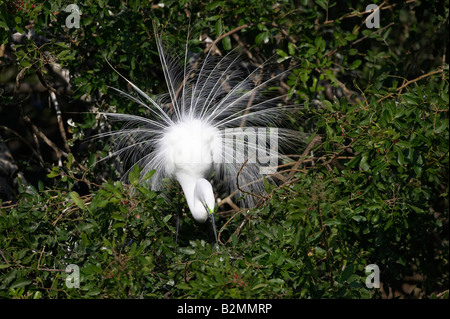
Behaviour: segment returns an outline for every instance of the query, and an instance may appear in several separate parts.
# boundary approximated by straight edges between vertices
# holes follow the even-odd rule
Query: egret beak
[[[215,206],[214,209],[211,209],[207,206],[209,205],[204,204],[205,208],[209,214],[209,217],[211,221],[213,231],[215,240],[217,245],[218,245],[218,240],[216,228],[215,221],[215,214],[214,216],[215,210]]]
[[[218,246],[218,239],[216,229],[215,222],[214,213],[211,213],[210,216],[211,221],[213,230],[216,243]]]

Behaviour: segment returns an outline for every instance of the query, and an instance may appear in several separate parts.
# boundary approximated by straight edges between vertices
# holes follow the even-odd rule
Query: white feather
[[[114,88],[112,88],[147,109],[149,113],[149,118],[128,114],[102,113],[110,119],[126,122],[121,130],[101,134],[100,137],[111,137],[116,150],[107,158],[119,156],[124,161],[139,164],[142,168],[142,177],[154,168],[155,174],[151,179],[151,187],[156,190],[163,190],[167,179],[175,179],[181,184],[191,211],[195,219],[201,222],[205,221],[208,214],[206,207],[212,210],[211,191],[204,181],[213,177],[216,185],[223,184],[229,193],[237,190],[236,180],[239,174],[238,181],[241,189],[245,192],[261,196],[264,192],[263,170],[266,162],[275,167],[282,156],[278,150],[299,138],[299,133],[278,127],[277,124],[292,107],[280,104],[283,96],[268,98],[259,92],[288,71],[259,83],[255,80],[266,65],[262,65],[246,76],[239,62],[239,55],[233,50],[219,60],[208,53],[199,66],[189,66],[187,62],[187,46],[184,61],[184,67],[180,68],[179,61],[167,54],[163,47],[161,37],[156,35],[157,46],[168,93],[152,98],[130,81],[124,78],[138,94],[140,98]],[[256,197],[246,194],[242,203],[248,207],[254,206]],[[268,141],[267,136],[272,137],[276,132],[276,140]],[[237,191],[237,197],[242,196],[241,192]],[[278,147],[272,150],[274,143]]]

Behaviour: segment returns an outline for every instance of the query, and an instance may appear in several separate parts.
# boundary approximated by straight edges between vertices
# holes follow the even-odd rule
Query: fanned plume
[[[125,77],[121,76],[136,92],[136,96],[112,87],[116,91],[145,108],[149,118],[130,114],[102,113],[108,118],[125,123],[122,129],[101,134],[97,137],[110,137],[115,150],[106,158],[119,157],[125,162],[137,164],[142,167],[142,177],[154,168],[155,174],[151,179],[151,187],[156,190],[163,190],[166,182],[174,179],[185,170],[214,179],[214,184],[223,186],[228,194],[235,192],[237,198],[246,193],[242,202],[247,207],[253,207],[257,199],[265,195],[263,174],[270,180],[270,173],[275,172],[279,161],[283,156],[279,151],[287,146],[296,144],[300,139],[299,133],[279,127],[288,112],[299,107],[282,105],[283,96],[271,97],[261,94],[262,90],[289,71],[282,72],[268,79],[263,78],[265,63],[246,74],[241,64],[239,55],[234,49],[220,59],[211,55],[211,49],[201,62],[188,63],[187,59],[188,49],[187,44],[183,60],[168,53],[164,46],[160,35],[155,32],[158,51],[168,93],[152,98]]]

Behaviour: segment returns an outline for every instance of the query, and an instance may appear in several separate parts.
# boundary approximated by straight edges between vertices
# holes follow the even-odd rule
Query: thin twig
[[[255,97],[257,90],[252,90],[252,94],[251,94],[247,104],[243,115],[242,116],[240,127],[244,127],[246,121],[246,117],[249,112]],[[258,77],[255,82],[255,88],[257,88],[261,82],[263,70],[263,65],[262,67],[261,65],[260,70]]]
[[[240,208],[231,200],[230,196],[227,196],[225,199],[221,200],[218,204],[219,207],[223,205],[224,204],[229,204],[233,209],[234,210],[239,210]]]
[[[373,13],[375,10],[369,10],[371,11],[366,11],[351,13],[345,15],[337,19],[333,20],[327,20],[322,24],[324,25],[333,23],[336,21],[340,21],[349,18],[356,17],[364,15]],[[385,10],[390,9],[398,5],[397,3],[391,4],[393,5],[383,6],[386,3],[384,2],[378,6],[378,10]],[[416,0],[408,0],[404,2],[406,3],[402,3],[402,5],[404,4],[415,3],[418,1]]]
[[[40,254],[38,261],[37,267],[38,269],[40,268],[40,264],[42,256],[45,250],[46,246],[44,245]]]
[[[221,234],[222,232],[229,223],[240,213],[245,209],[238,209],[233,216],[229,218],[221,228],[218,233],[218,241],[222,244],[224,243],[220,240]],[[231,238],[229,238],[227,242],[229,242]]]
[[[308,145],[299,159],[295,164],[288,176],[288,180],[291,180],[295,174],[295,172],[306,159],[307,156],[311,149],[317,145],[318,144],[319,144],[322,139],[319,135],[318,135],[314,137]]]
[[[336,153],[334,153],[332,157],[325,162],[324,161],[324,165],[328,165],[329,164],[333,161],[340,155],[345,151],[351,147],[366,131],[368,127],[364,127],[363,126],[362,131],[356,138],[352,139],[350,143],[348,145],[344,145],[341,149],[341,150]],[[325,157],[320,158],[321,159]]]
[[[375,34],[379,33],[388,28],[394,24],[394,22],[392,22],[390,23],[382,28],[381,28],[376,31],[358,39],[352,42],[352,45],[356,44]]]
[[[403,89],[407,86],[420,80],[435,74],[444,72],[443,71],[443,68],[440,68],[436,70],[420,76],[412,80],[410,80],[403,84],[403,85],[396,89],[397,93],[400,94]],[[394,93],[392,92],[388,94],[381,98],[377,101],[378,103],[387,98],[391,97]]]
[[[237,32],[242,29],[246,28],[250,26],[249,24],[244,24],[230,31],[223,34],[217,38],[216,39],[216,40],[212,42],[204,49],[204,53],[207,53],[216,43],[225,38],[228,36],[232,35],[232,34]]]
[[[250,220],[253,216],[254,215],[247,214],[242,222],[234,232],[233,234],[237,237],[240,232]],[[229,237],[228,242],[231,241],[231,235],[230,238]]]
[[[0,124],[0,129],[1,129],[14,135],[22,141],[26,146],[30,148],[31,151],[35,154],[39,161],[42,166],[44,165],[44,161],[41,154],[39,150],[40,149],[36,150],[33,147],[25,138],[15,131],[5,126],[1,125]],[[34,133],[33,136],[35,136]]]
[[[241,174],[242,170],[248,161],[248,159],[247,158],[241,166],[236,176],[236,183],[237,189],[243,193],[245,193],[253,196],[258,197],[263,200],[265,200],[269,199],[265,197],[258,194],[257,194],[242,190],[240,187],[239,182],[239,175]],[[247,185],[249,185],[248,183]]]
[[[66,157],[69,155],[67,153],[63,151],[54,143],[41,131],[39,129],[31,120],[26,114],[23,114],[22,119],[29,125],[30,125],[34,133],[38,136],[49,146],[54,150],[57,155],[59,159],[63,156]]]
[[[43,86],[50,92],[56,92],[56,91],[47,81],[44,77],[43,73],[37,68],[35,68],[35,71],[38,77],[38,78]]]
[[[60,133],[64,143],[65,150],[69,153],[71,152],[70,148],[68,144],[66,135],[65,131],[61,114],[61,111],[55,92],[49,90],[49,94],[55,108],[57,119],[59,126]]]

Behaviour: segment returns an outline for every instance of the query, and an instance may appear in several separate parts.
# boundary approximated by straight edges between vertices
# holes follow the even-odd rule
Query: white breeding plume
[[[282,95],[271,99],[259,92],[272,81],[286,72],[281,73],[269,79],[262,79],[264,63],[248,74],[244,73],[237,53],[233,50],[225,56],[219,59],[212,56],[211,49],[201,63],[188,63],[188,46],[186,45],[184,60],[166,52],[160,36],[156,34],[157,47],[167,87],[168,93],[154,97],[150,97],[129,80],[125,79],[130,86],[137,92],[136,96],[114,89],[143,107],[148,111],[148,118],[130,114],[102,113],[109,118],[126,122],[121,130],[101,134],[101,137],[111,136],[115,151],[107,157],[118,157],[125,161],[130,161],[142,167],[141,177],[155,169],[155,173],[150,180],[152,189],[163,191],[168,180],[177,180],[181,186],[193,218],[199,222],[205,222],[210,217],[215,231],[214,219],[215,205],[215,198],[211,180],[216,185],[222,185],[230,193],[237,190],[237,198],[245,195],[242,204],[249,208],[255,205],[255,199],[251,194],[262,196],[265,191],[263,174],[275,173],[281,155],[279,149],[299,140],[299,133],[279,127],[287,112],[296,106],[282,106]]]

